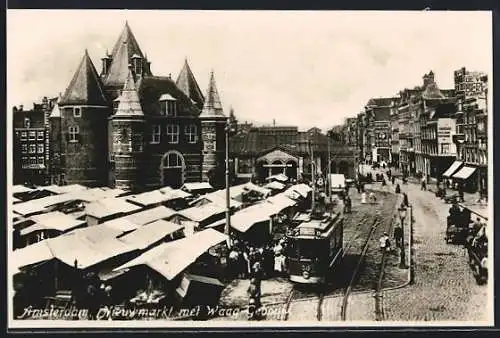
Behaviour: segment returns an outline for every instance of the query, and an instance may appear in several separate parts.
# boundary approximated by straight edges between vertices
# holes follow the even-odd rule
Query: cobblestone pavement
[[[386,321],[485,321],[489,318],[486,311],[488,302],[488,286],[478,286],[467,263],[466,252],[462,246],[447,244],[444,239],[445,233],[445,220],[448,213],[449,205],[438,199],[431,192],[421,191],[419,186],[412,184],[404,185],[404,190],[408,193],[409,201],[413,207],[414,227],[415,277],[414,284],[401,289],[384,292],[383,304]]]

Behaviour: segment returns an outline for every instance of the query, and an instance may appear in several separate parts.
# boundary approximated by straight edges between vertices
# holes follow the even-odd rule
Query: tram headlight
[[[303,274],[302,274],[305,279],[308,279],[310,277],[310,273],[307,271],[303,271]]]

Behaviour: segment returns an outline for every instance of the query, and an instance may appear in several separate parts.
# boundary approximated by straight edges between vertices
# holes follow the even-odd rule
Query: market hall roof
[[[204,97],[193,74],[186,58],[182,69],[177,78],[176,84],[180,90],[184,92],[188,97],[194,101],[200,110],[203,109]]]
[[[288,153],[295,155],[305,155],[309,153],[311,147],[315,152],[320,151],[322,152],[327,151],[328,144],[328,140],[326,135],[319,133],[311,133],[299,131],[297,127],[255,127],[250,129],[247,133],[238,134],[230,138],[229,147],[230,154],[243,154],[256,156],[261,155],[278,148]]]
[[[107,107],[109,105],[103,90],[103,85],[99,76],[90,58],[87,50],[86,49],[84,55],[70,83],[61,99],[60,98],[59,106],[72,105],[90,105]]]

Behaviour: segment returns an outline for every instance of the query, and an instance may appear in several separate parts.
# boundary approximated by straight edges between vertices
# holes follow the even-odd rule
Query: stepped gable
[[[195,117],[199,115],[200,111],[196,105],[178,88],[173,80],[169,77],[151,76],[139,78],[139,80],[136,87],[139,95],[143,113],[146,115],[162,116],[159,100],[163,94],[169,94],[177,100],[177,108],[178,116],[191,116]]]
[[[213,70],[210,76],[210,80],[202,111],[200,115],[201,118],[225,118],[225,117],[220,99],[217,89]]]
[[[99,76],[88,54],[86,49],[83,58],[78,67],[78,68],[64,94],[59,102],[59,106],[68,105],[84,105],[109,106],[103,90],[103,85]]]
[[[183,67],[180,72],[176,82],[177,87],[181,90],[191,99],[196,103],[200,110],[203,109],[204,97],[194,76],[192,72],[188,63],[187,59],[186,57]]]
[[[135,83],[134,77],[130,68],[129,72],[121,94],[119,98],[119,103],[115,116],[140,116],[144,115],[141,106],[138,94]]]

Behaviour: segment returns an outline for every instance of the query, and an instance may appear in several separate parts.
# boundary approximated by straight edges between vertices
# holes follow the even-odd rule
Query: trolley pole
[[[230,232],[230,199],[229,164],[229,139],[230,123],[228,118],[226,123],[225,132],[225,173],[226,207],[226,222],[224,232],[227,236],[227,244],[229,248],[231,247]]]
[[[331,158],[330,141],[331,133],[329,132],[327,136],[328,136],[327,140],[328,152],[328,166],[327,170],[328,176],[327,180],[328,194],[329,201],[331,204],[331,181],[330,183],[331,177]]]
[[[316,166],[314,160],[314,155],[313,148],[311,144],[311,141],[309,140],[310,151],[311,157],[311,169],[312,189],[312,197],[311,208],[311,212],[313,212],[315,204],[315,191],[316,187],[315,176],[315,168]]]

